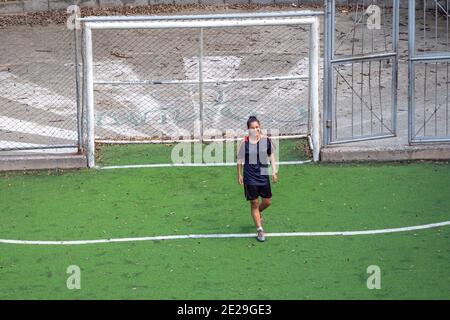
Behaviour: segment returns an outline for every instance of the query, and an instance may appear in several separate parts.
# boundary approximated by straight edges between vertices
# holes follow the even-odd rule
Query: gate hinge
[[[331,128],[331,120],[326,120],[326,128]]]

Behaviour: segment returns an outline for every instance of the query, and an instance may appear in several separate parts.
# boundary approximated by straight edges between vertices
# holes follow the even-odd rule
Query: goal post
[[[85,105],[86,145],[87,164],[89,168],[95,167],[95,150],[96,128],[94,92],[94,85],[98,84],[125,85],[139,85],[160,84],[164,82],[148,79],[129,79],[125,81],[110,79],[103,81],[95,78],[95,65],[93,47],[93,30],[162,30],[166,29],[185,30],[197,30],[200,35],[200,48],[198,52],[199,76],[195,81],[182,79],[165,81],[169,84],[190,84],[195,83],[199,84],[200,98],[200,119],[202,115],[202,92],[203,86],[209,83],[217,84],[222,83],[245,82],[243,81],[258,83],[265,81],[284,81],[302,79],[301,75],[291,74],[287,76],[273,75],[248,79],[231,79],[220,81],[216,79],[204,79],[202,75],[203,45],[203,31],[222,28],[264,27],[287,26],[309,26],[308,37],[308,62],[307,75],[308,81],[307,96],[309,112],[308,116],[310,120],[310,129],[308,133],[312,147],[313,161],[319,161],[321,142],[320,131],[319,88],[319,61],[320,57],[319,28],[321,12],[305,11],[287,11],[289,12],[249,13],[229,15],[225,14],[211,15],[180,16],[118,17],[91,17],[78,19],[83,23],[84,92],[82,97]],[[203,137],[203,118],[201,124],[201,141]],[[120,57],[126,57],[122,53]]]

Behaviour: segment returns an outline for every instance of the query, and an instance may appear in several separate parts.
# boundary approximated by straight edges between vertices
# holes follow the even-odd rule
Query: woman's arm
[[[272,171],[272,180],[275,184],[277,182],[278,178],[277,179],[276,162],[274,152],[272,152],[269,157],[271,165]]]
[[[275,155],[275,146],[270,138],[268,138],[268,152],[269,160],[271,165],[272,173],[272,180],[275,184],[277,181],[277,173]]]
[[[243,174],[242,176],[243,170],[242,170],[243,168],[242,164],[243,162],[243,149],[242,151],[243,146],[243,142],[241,142],[238,148],[237,157],[237,172],[238,184],[243,185]]]
[[[237,162],[237,169],[238,179],[238,183],[241,185],[243,185],[242,167],[242,163],[241,160],[238,159]]]

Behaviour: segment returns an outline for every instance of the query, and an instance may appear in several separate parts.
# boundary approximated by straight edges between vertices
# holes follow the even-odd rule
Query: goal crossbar
[[[152,16],[154,15],[146,16],[90,16],[77,18],[78,21],[83,22],[113,21],[131,21],[172,20],[196,20],[217,19],[250,18],[290,17],[315,16],[324,16],[324,11],[300,10],[293,10],[291,11],[263,12],[232,13],[204,14],[200,15],[196,14],[192,15],[167,15],[163,16],[161,15]]]

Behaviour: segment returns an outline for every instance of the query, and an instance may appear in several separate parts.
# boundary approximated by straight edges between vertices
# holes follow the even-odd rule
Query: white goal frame
[[[283,12],[255,13],[229,14],[203,15],[169,16],[151,16],[95,17],[77,18],[83,25],[84,90],[83,99],[85,107],[87,143],[85,147],[87,159],[87,166],[91,168],[95,167],[95,144],[94,91],[93,54],[92,30],[97,29],[166,29],[183,28],[194,29],[253,26],[306,25],[310,27],[309,34],[309,97],[311,124],[311,140],[313,155],[313,161],[319,161],[321,142],[320,131],[319,88],[319,64],[320,46],[319,27],[320,23],[319,16],[324,13],[313,11],[287,11]]]

